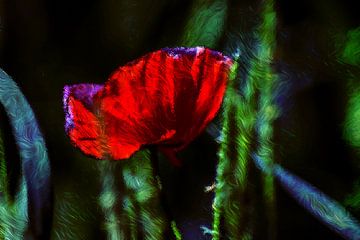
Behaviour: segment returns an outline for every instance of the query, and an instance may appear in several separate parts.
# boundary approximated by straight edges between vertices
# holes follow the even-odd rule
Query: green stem
[[[125,234],[123,228],[122,230],[120,224],[121,218],[120,220],[116,208],[116,204],[118,200],[118,194],[116,190],[116,185],[114,175],[114,163],[107,160],[99,162],[98,167],[99,165],[99,170],[102,187],[102,190],[99,197],[99,203],[103,211],[105,217],[105,221],[104,225],[106,230],[108,240],[125,240]]]
[[[157,183],[156,177],[153,172],[153,167],[150,158],[150,152],[146,150],[138,151],[131,159],[125,161],[122,169],[124,182],[126,190],[133,199],[137,206],[138,210],[137,220],[134,217],[133,221],[137,221],[136,224],[140,224],[145,240],[158,240],[165,239],[165,235],[167,228],[167,221],[164,213],[161,207],[160,194],[160,190]]]
[[[27,192],[25,179],[23,174],[21,178],[19,191],[15,195],[14,201],[11,201],[9,197],[7,177],[6,161],[5,159],[4,148],[1,131],[0,132],[0,239],[7,239],[22,240],[27,226]]]
[[[252,210],[251,203],[249,206],[247,199],[249,197],[248,178],[248,162],[250,154],[252,125],[253,125],[254,119],[252,111],[248,104],[243,104],[246,102],[236,92],[235,87],[237,84],[236,79],[238,65],[236,61],[230,72],[230,83],[227,90],[224,102],[224,108],[222,136],[223,140],[220,145],[219,156],[219,161],[217,169],[215,196],[213,207],[214,208],[213,235],[213,240],[224,239],[251,239],[251,222],[249,221]],[[224,225],[224,229],[219,228]]]
[[[256,153],[263,158],[266,164],[271,165],[274,163],[274,156],[272,138],[273,140],[273,122],[279,116],[279,111],[274,102],[274,93],[278,78],[271,68],[271,63],[273,62],[273,58],[276,45],[276,13],[274,10],[274,2],[271,0],[266,0],[264,4],[263,17],[263,22],[260,26],[259,31],[260,43],[258,61],[258,69],[262,76],[256,80],[258,80],[257,85],[259,89],[258,115],[257,119],[258,123],[258,138],[259,146]],[[267,217],[268,228],[267,239],[276,239],[276,211],[274,178],[272,174],[263,173],[263,198],[264,198]]]

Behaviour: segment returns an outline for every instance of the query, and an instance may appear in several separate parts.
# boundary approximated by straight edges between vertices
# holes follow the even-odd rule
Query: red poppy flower
[[[201,47],[195,48],[167,48],[150,53],[115,70],[104,85],[84,84],[65,86],[64,91],[64,105],[66,116],[65,129],[72,142],[86,154],[99,159],[110,158],[116,160],[129,158],[132,154],[145,145],[158,144],[164,152],[177,151],[182,149],[200,133],[215,116],[220,107],[223,98],[232,60],[218,52]]]

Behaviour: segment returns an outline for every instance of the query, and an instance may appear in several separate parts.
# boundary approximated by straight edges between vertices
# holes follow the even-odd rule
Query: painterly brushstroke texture
[[[250,239],[252,234],[249,228],[251,219],[250,219],[252,208],[247,200],[248,196],[248,187],[247,183],[248,173],[248,154],[251,146],[249,133],[248,129],[253,121],[251,113],[244,105],[245,101],[237,94],[235,89],[238,71],[237,64],[233,65],[231,77],[231,81],[227,90],[224,106],[222,137],[219,153],[219,161],[217,171],[215,197],[213,206],[214,210],[214,217],[212,234],[214,240],[221,239]],[[219,228],[223,225],[224,229]]]
[[[192,46],[202,45],[211,48],[216,48],[221,39],[226,28],[226,23],[228,15],[228,1],[220,0],[212,1],[212,2],[201,0],[196,0],[192,5],[189,19],[186,24],[183,34],[181,38],[180,45],[191,47]],[[215,228],[219,227],[220,219],[220,207],[216,206],[221,203],[224,199],[219,196],[219,189],[217,193],[218,198],[214,200],[214,205],[213,203],[215,219],[213,226]],[[219,136],[220,128],[216,123],[210,123],[206,130],[211,135]],[[201,226],[203,234],[209,233],[216,235],[219,231],[219,229],[215,229],[209,230],[206,226]]]
[[[103,211],[105,219],[105,227],[107,234],[107,239],[134,239],[157,240],[166,239],[167,224],[168,224],[166,217],[161,207],[160,198],[160,193],[151,164],[149,151],[141,150],[134,154],[131,158],[126,161],[117,162],[113,161],[103,161],[99,162],[100,178],[102,182],[102,191],[99,198],[99,203]]]
[[[102,88],[93,96],[91,106],[88,100],[93,91],[86,95],[80,93],[79,88],[98,89],[96,85],[77,85],[65,87],[64,98],[66,117],[66,131],[73,143],[86,154],[100,159],[108,156],[116,160],[128,158],[142,146],[156,143],[165,152],[176,152],[187,146],[207,125],[215,116],[221,104],[232,60],[218,52],[200,47],[195,48],[185,48],[163,49],[146,55],[117,69]]]
[[[189,47],[194,46],[205,46],[211,48],[215,47],[223,33],[225,23],[228,9],[226,1],[222,0],[210,1],[202,0],[198,0],[193,3],[190,16],[185,28],[180,45]]]
[[[167,156],[176,163],[173,153],[186,147],[206,126],[215,116],[220,106],[225,90],[229,70],[232,60],[218,52],[201,47],[194,48],[167,48],[148,54],[143,57],[117,69],[103,86],[94,84],[81,84],[64,87],[64,108],[66,116],[65,129],[73,143],[86,154],[99,159],[112,159],[116,160],[129,158],[143,146],[154,144]],[[115,176],[110,163],[105,163],[107,168],[100,167],[101,171],[100,177],[103,182],[102,192],[100,196],[100,203],[107,221],[106,225],[109,240],[127,237],[134,239],[143,233],[145,239],[163,239],[166,222],[159,212],[153,211],[161,209],[155,205],[159,204],[158,187],[154,181],[150,163],[146,166],[147,153],[138,159],[129,159],[121,165],[123,185],[120,189],[115,190]],[[115,209],[116,201],[122,201],[122,207]],[[144,198],[144,193],[150,189],[152,194]],[[175,238],[180,239],[180,234],[175,231]],[[119,220],[129,225],[118,224]],[[118,216],[119,211],[126,213]]]
[[[249,50],[237,48],[242,44],[230,39],[227,49],[234,55],[240,55],[240,59],[248,61],[248,68],[244,73],[242,65],[237,71],[232,90],[229,88],[225,99],[225,110],[223,124],[223,130],[221,134],[221,143],[217,173],[216,195],[214,202],[214,208],[213,239],[227,238],[232,239],[252,239],[253,233],[254,216],[252,212],[254,207],[253,202],[255,200],[247,188],[249,183],[249,173],[248,162],[253,147],[270,164],[273,160],[273,149],[271,141],[273,132],[272,124],[277,115],[278,111],[273,101],[276,95],[277,78],[271,67],[275,48],[276,24],[276,17],[272,1],[263,1],[262,22],[256,30],[254,37],[257,43],[252,54],[242,59],[241,53]],[[264,193],[263,200],[265,204],[268,228],[266,236],[270,239],[276,239],[275,226],[276,219],[275,198],[273,176],[265,173],[263,177],[263,185]],[[220,233],[221,220],[224,225],[224,232]],[[242,82],[240,78],[246,78]],[[249,203],[246,199],[251,199]]]
[[[17,203],[7,210],[11,211],[16,211],[8,214],[13,218],[18,218],[17,224],[10,231],[20,237],[25,230],[28,221],[30,231],[34,238],[48,238],[50,233],[51,219],[51,194],[50,167],[44,140],[40,131],[33,112],[30,106],[16,84],[4,71],[0,69],[0,101],[4,108],[10,121],[17,145],[19,150],[22,163],[22,169],[23,175],[20,190],[16,198]],[[8,206],[2,204],[3,207]]]
[[[117,207],[116,203],[121,202],[122,197],[120,190],[116,189],[116,177],[115,165],[108,161],[104,161],[99,163],[100,180],[102,181],[101,192],[99,198],[99,204],[101,207],[105,218],[104,227],[106,231],[108,240],[116,240],[129,239],[124,230],[125,229],[120,226],[124,226],[129,223],[124,219],[120,219],[118,210],[122,211],[121,207]]]
[[[58,194],[55,195],[54,210],[54,214],[53,227],[51,233],[51,240],[62,240],[67,239],[86,240],[94,238],[93,231],[89,231],[89,227],[94,227],[90,225],[96,223],[96,216],[92,207],[91,204],[97,200],[93,197],[88,196],[86,197],[92,201],[87,202],[83,201],[83,196],[81,193],[74,191],[69,191],[68,189],[58,186]],[[98,228],[98,225],[95,226]]]
[[[257,121],[255,126],[259,144],[257,150],[257,154],[260,156],[269,164],[274,163],[274,153],[272,140],[273,138],[273,122],[278,117],[279,113],[278,107],[275,103],[276,91],[276,87],[278,87],[278,77],[274,72],[271,65],[273,62],[276,43],[276,13],[274,9],[274,0],[268,0],[264,2],[262,15],[263,21],[259,28],[259,40],[258,55],[253,67],[250,71],[250,74],[254,73],[253,77],[257,80],[256,85],[259,90]],[[273,176],[265,173],[263,176],[263,196],[265,204],[268,228],[268,232],[267,233],[268,239],[276,239],[276,217],[275,186]]]
[[[255,163],[258,168],[263,171],[274,176],[284,188],[288,192],[293,196],[296,201],[306,209],[314,216],[333,230],[346,239],[355,240],[360,239],[360,226],[357,220],[350,215],[346,210],[346,209],[316,188],[305,181],[287,171],[278,164],[269,164],[258,155],[254,154],[253,157]]]
[[[139,235],[143,234],[143,239],[148,240],[166,239],[165,233],[167,230],[168,225],[166,217],[161,207],[160,196],[160,192],[154,172],[153,166],[151,165],[150,154],[148,150],[143,150],[138,152],[130,159],[122,164],[122,173],[124,181],[124,185],[126,190],[125,205],[126,209],[129,208],[132,216],[130,220],[131,226],[134,229],[140,229],[143,231]]]

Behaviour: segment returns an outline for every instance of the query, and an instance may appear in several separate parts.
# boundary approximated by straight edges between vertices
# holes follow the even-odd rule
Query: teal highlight
[[[259,156],[253,153],[253,159],[256,166],[262,171],[274,176],[285,190],[301,205],[315,217],[341,236],[346,239],[354,240],[356,239],[360,239],[360,226],[357,220],[351,216],[351,214],[342,206],[334,200],[327,196],[319,190],[305,181],[293,174],[289,172],[277,164],[269,164]]]
[[[7,240],[8,239],[20,240],[24,239],[24,234],[28,226],[28,207],[27,194],[26,183],[24,177],[20,180],[20,190],[16,193],[14,202],[9,201],[9,199],[3,197],[0,201],[0,237]]]
[[[51,214],[52,210],[51,203],[51,189],[50,166],[44,139],[40,131],[32,109],[16,84],[1,68],[0,70],[0,102],[3,105],[11,123],[13,133],[19,150],[22,163],[22,175],[20,190],[16,197],[15,203],[13,206],[5,199],[1,196],[2,205],[3,219],[5,226],[5,234],[11,234],[15,237],[10,239],[20,239],[24,233],[25,229],[28,223],[34,238],[38,238],[42,237],[49,238],[50,231],[48,226],[51,221]],[[11,216],[11,219],[4,216]]]
[[[23,234],[26,229],[27,225],[27,200],[26,193],[27,195],[23,176],[20,184],[20,190],[15,197],[14,202],[9,199],[7,177],[7,173],[5,160],[4,147],[0,128],[0,239],[23,239]]]

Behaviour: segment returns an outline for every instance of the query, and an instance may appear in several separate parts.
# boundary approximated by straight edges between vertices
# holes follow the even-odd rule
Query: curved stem
[[[50,166],[44,140],[41,133],[33,112],[30,106],[18,87],[15,83],[4,71],[0,69],[0,102],[4,107],[11,124],[13,133],[19,150],[22,164],[23,178],[21,181],[21,186],[20,191],[17,196],[16,205],[17,210],[15,212],[23,224],[29,224],[31,234],[34,239],[49,239],[52,219],[52,188],[50,174]],[[25,228],[20,227],[16,231],[23,236]],[[23,209],[27,201],[28,203],[28,209]]]

